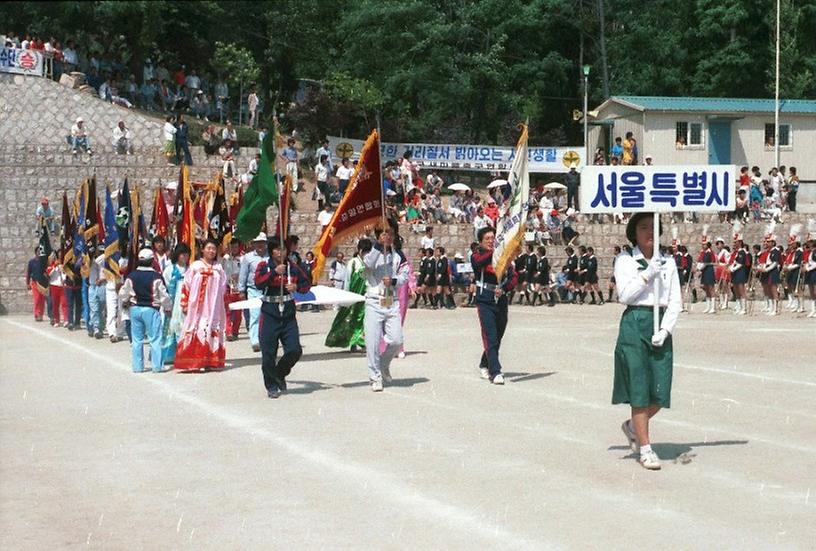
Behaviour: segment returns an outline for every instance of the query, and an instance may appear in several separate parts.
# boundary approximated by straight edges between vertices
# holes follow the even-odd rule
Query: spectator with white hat
[[[70,134],[67,139],[68,143],[72,146],[72,151],[75,157],[77,155],[80,149],[91,155],[93,154],[89,138],[86,127],[84,125],[84,118],[78,117],[71,129]]]

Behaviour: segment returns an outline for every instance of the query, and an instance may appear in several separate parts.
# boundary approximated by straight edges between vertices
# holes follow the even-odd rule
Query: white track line
[[[382,497],[409,509],[418,519],[436,522],[447,528],[455,528],[462,532],[492,541],[496,547],[507,547],[523,549],[541,549],[543,544],[548,548],[556,547],[550,542],[544,544],[530,540],[509,532],[496,524],[490,523],[488,519],[435,498],[422,495],[413,487],[403,483],[388,474],[376,471],[369,466],[352,463],[348,458],[342,458],[319,451],[310,446],[304,447],[285,437],[270,431],[262,426],[269,422],[233,413],[226,408],[198,397],[182,393],[163,377],[135,376],[131,380],[144,382],[201,411],[211,419],[216,419],[228,428],[241,431],[247,435],[264,439],[291,454],[309,461],[321,469],[332,471],[347,480],[352,479],[357,486],[375,490]],[[75,342],[55,335],[50,332],[15,321],[3,319],[8,324],[82,352],[102,362],[100,365],[113,366],[128,373],[132,373],[131,365],[112,360],[109,356],[90,350]]]

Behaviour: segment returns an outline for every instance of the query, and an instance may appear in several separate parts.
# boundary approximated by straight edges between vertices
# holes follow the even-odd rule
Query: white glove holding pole
[[[659,258],[652,258],[646,268],[641,272],[641,276],[645,281],[647,283],[652,281],[659,274],[661,270],[662,262]]]
[[[652,336],[651,342],[654,347],[662,347],[665,341],[669,334],[665,329],[660,329],[657,333]]]

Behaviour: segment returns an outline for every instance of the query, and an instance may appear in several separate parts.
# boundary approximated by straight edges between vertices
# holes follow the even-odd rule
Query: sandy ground
[[[663,458],[663,471],[649,473],[636,463],[618,426],[629,410],[611,405],[612,353],[621,306],[513,308],[501,356],[509,384],[496,388],[477,376],[480,341],[475,311],[410,311],[406,331],[409,356],[392,364],[395,383],[380,395],[369,391],[364,357],[322,346],[333,312],[299,314],[305,355],[292,374],[289,393],[277,401],[265,398],[258,361],[244,336],[228,347],[229,370],[203,374],[131,374],[128,343],[111,344],[18,316],[0,320],[0,549],[104,548],[109,549],[632,549],[812,549],[816,536],[816,380],[814,362],[816,321],[785,315],[776,319],[693,315],[681,317],[676,337],[673,408],[658,415],[652,428],[655,451]]]

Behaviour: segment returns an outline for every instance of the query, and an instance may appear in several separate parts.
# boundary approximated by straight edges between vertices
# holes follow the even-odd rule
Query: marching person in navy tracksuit
[[[482,378],[488,379],[494,384],[505,384],[499,359],[499,350],[508,320],[508,294],[516,288],[518,278],[512,262],[508,263],[501,282],[499,282],[492,266],[495,232],[493,228],[487,227],[479,230],[477,237],[480,246],[472,253],[471,260],[476,283],[476,303],[484,349],[479,366]]]
[[[311,282],[303,268],[290,257],[284,261],[279,238],[269,238],[268,249],[269,258],[258,263],[255,274],[255,287],[263,292],[259,333],[262,356],[262,369],[265,385],[269,398],[278,398],[287,388],[285,378],[302,355],[293,292],[305,293],[310,289]],[[278,361],[277,354],[279,342],[283,347],[283,354]]]

